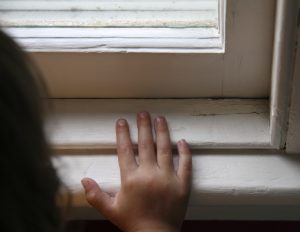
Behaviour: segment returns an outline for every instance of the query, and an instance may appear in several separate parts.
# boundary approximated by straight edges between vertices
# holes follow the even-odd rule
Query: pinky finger
[[[186,141],[184,140],[180,140],[177,145],[179,153],[179,165],[178,169],[177,174],[182,183],[184,187],[185,191],[189,191],[191,187],[192,171],[192,156],[188,145]]]

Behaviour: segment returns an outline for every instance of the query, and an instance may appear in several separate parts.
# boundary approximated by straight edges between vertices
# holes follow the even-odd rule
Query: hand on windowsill
[[[82,183],[86,192],[86,200],[104,216],[123,230],[128,232],[163,231],[173,232],[179,231],[185,215],[190,191],[192,167],[192,159],[190,151],[187,144],[183,139],[177,143],[180,158],[178,170],[174,169],[170,137],[167,123],[165,117],[157,117],[154,122],[154,127],[156,135],[156,149],[154,144],[151,121],[149,113],[145,112],[138,113],[137,121],[138,129],[138,147],[139,153],[137,162],[132,146],[127,121],[123,119],[118,120],[116,126],[118,157],[121,175],[121,189],[115,196],[111,196],[101,190],[101,189],[95,181],[89,178],[83,178]]]

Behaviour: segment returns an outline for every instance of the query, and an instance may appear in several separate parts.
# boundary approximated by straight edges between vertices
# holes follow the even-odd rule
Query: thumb
[[[82,178],[81,182],[85,190],[86,199],[88,203],[92,206],[100,213],[105,217],[110,215],[110,211],[112,210],[112,205],[113,201],[112,197],[108,194],[102,191],[98,184],[92,179],[90,178]]]

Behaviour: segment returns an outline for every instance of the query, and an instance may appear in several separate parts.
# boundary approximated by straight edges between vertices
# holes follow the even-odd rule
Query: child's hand
[[[149,114],[146,112],[140,112],[137,120],[138,128],[138,138],[139,162],[136,161],[131,142],[128,125],[125,119],[118,120],[116,127],[118,153],[118,157],[121,175],[121,190],[113,197],[102,191],[94,180],[87,178],[83,179],[82,183],[85,189],[87,201],[100,212],[104,216],[123,230],[128,232],[147,231],[179,231],[185,214],[189,197],[191,180],[192,158],[187,143],[183,140],[178,143],[179,159],[179,167],[177,171],[174,169],[170,139],[168,127],[165,118],[159,117],[155,120],[156,144],[156,149],[153,141],[151,121]]]

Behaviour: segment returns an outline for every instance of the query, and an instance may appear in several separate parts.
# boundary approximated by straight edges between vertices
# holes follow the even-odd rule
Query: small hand
[[[172,152],[169,132],[167,123],[164,117],[159,117],[155,119],[154,127],[156,135],[156,150],[154,143],[150,115],[146,112],[142,112],[138,114],[137,124],[138,126],[138,140],[139,162],[136,161],[130,137],[127,121],[123,119],[118,120],[116,126],[118,157],[121,176],[121,187],[119,192],[113,197],[102,191],[96,182],[89,178],[83,178],[82,183],[86,192],[86,200],[104,216],[123,230],[128,232],[149,231],[179,231],[184,218],[190,193],[192,161],[191,153],[186,142],[182,139],[177,145],[180,159],[178,170],[176,171],[173,164]]]

